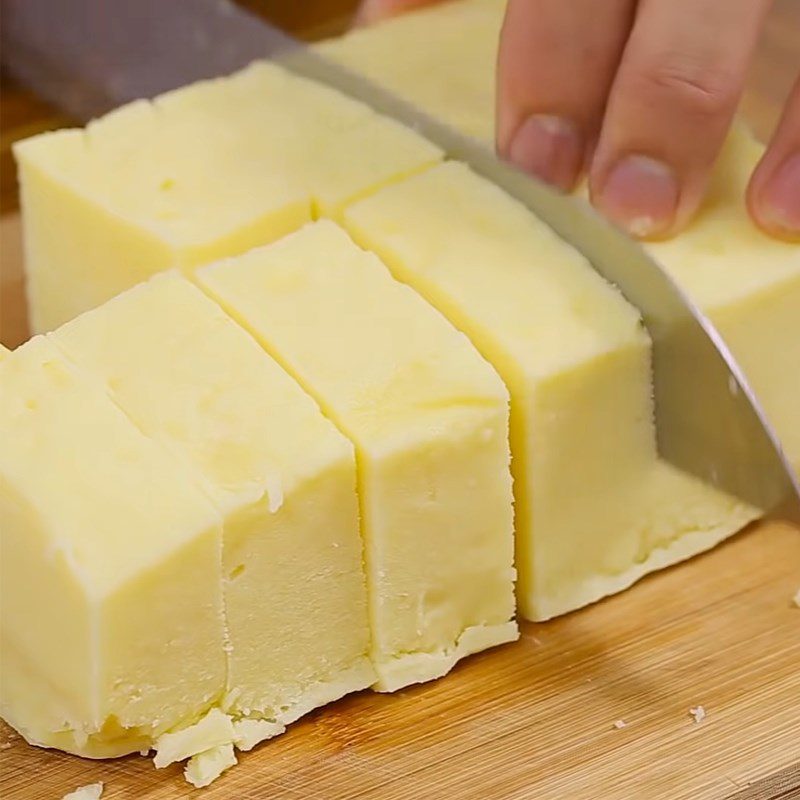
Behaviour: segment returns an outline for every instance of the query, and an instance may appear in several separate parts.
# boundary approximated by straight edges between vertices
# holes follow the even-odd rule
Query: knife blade
[[[415,130],[439,146],[449,158],[458,159],[520,201],[578,251],[638,309],[651,338],[657,444],[660,456],[674,465],[774,516],[800,524],[800,485],[747,380],[712,323],[643,248],[597,214],[591,207],[564,195],[497,159],[488,148],[450,129],[364,78],[322,58],[257,16],[225,0],[136,0],[4,0],[0,50],[7,68],[21,80],[81,122],[128,101],[157,94],[197,80],[228,74],[257,59],[272,58],[296,73],[346,93]]]

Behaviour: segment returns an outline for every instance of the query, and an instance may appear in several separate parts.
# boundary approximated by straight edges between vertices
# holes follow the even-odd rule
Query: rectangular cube
[[[228,688],[220,706],[233,717],[288,723],[315,707],[372,684],[375,676],[368,655],[370,638],[358,516],[355,459],[352,445],[322,414],[316,404],[247,332],[178,272],[166,272],[79,317],[50,335],[53,342],[75,363],[98,378],[137,427],[164,446],[203,487],[224,520],[223,574],[228,640]]]
[[[687,518],[673,528],[660,522],[671,517],[670,505],[684,502],[680,479],[658,464],[654,436],[649,339],[636,311],[590,267],[587,261],[517,202],[461,164],[449,162],[384,189],[346,209],[342,219],[356,241],[377,253],[399,279],[414,287],[469,337],[505,380],[511,394],[511,438],[515,493],[516,562],[519,573],[518,598],[522,614],[531,619],[544,619],[572,610],[626,586],[653,568],[708,547],[752,519],[752,512],[710,490],[702,492],[685,476],[682,483],[701,501],[693,501]],[[693,547],[678,542],[687,531],[700,527],[707,535],[692,539]]]
[[[14,145],[21,178],[27,278],[31,324],[36,332],[52,329],[157,272],[173,267],[183,268],[242,252],[285,235],[319,213],[334,214],[342,203],[439,160],[439,150],[412,131],[372,112],[367,106],[326,87],[295,76],[274,65],[258,63],[228,78],[201,82],[148,101],[137,101],[91,123],[85,130],[66,130],[37,136]]]
[[[222,697],[225,689],[225,633],[223,621],[220,517],[204,494],[160,447],[142,435],[99,386],[77,372],[50,341],[36,337],[0,362],[0,667],[0,714],[32,743],[93,757],[112,757],[150,747],[165,730],[190,723]]]
[[[515,638],[513,583],[512,501],[507,434],[507,393],[499,377],[466,340],[412,290],[395,282],[376,257],[361,250],[332,222],[318,222],[270,246],[198,270],[196,279],[292,373],[356,445],[372,631],[372,653],[382,691],[442,676],[463,655]]]

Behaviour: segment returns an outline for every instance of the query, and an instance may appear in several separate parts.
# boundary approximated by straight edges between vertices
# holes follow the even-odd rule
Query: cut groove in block
[[[114,400],[141,430],[165,447],[208,494],[224,520],[223,558],[225,606],[228,629],[228,685],[222,708],[232,716],[288,722],[319,705],[373,684],[375,676],[368,657],[370,638],[358,516],[355,461],[352,444],[325,419],[314,401],[247,333],[197,288],[176,272],[168,271],[68,323],[49,337],[69,358],[104,384]]]
[[[138,101],[121,108],[81,129],[42,134],[14,145],[20,168],[30,314],[34,331],[50,330],[159,271],[172,267],[187,268],[241,252],[276,239],[303,225],[315,214],[335,215],[342,204],[440,160],[440,151],[417,134],[345,95],[266,63],[258,63],[230,77],[197,83],[149,101]]]

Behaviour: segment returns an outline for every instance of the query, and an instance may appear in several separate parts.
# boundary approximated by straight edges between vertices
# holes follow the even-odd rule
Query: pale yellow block
[[[512,554],[512,513],[507,434],[507,393],[496,374],[467,341],[413,291],[395,282],[377,258],[357,248],[333,222],[319,222],[270,246],[199,270],[196,277],[319,401],[323,409],[356,443],[375,663],[381,689],[388,690],[443,675],[460,656],[515,638]]]
[[[11,351],[10,351],[5,347],[1,344],[0,345],[0,361],[2,361],[5,357],[9,355]]]
[[[709,195],[698,217],[688,229],[672,241],[646,245],[702,309],[709,313],[751,382],[790,459],[800,468],[800,343],[800,246],[775,241],[760,232],[748,217],[743,200],[748,176],[764,148],[740,127],[733,134],[715,170]],[[430,114],[491,145],[494,139],[495,87],[498,36],[506,3],[502,0],[461,0],[406,14],[371,27],[356,30],[318,45],[323,54],[361,73]]]
[[[177,464],[137,430],[97,384],[77,372],[49,341],[36,337],[0,363],[0,592],[1,596],[0,690],[3,718],[33,743],[94,757],[109,757],[148,748],[163,731],[192,721],[223,694],[225,686],[224,628],[221,589],[221,528],[218,513]]]
[[[20,167],[30,313],[34,331],[49,330],[169,266],[185,268],[242,252],[275,239],[302,225],[316,212],[334,213],[342,203],[439,160],[440,152],[421,137],[342,94],[290,74],[275,65],[261,63],[226,78],[198,83],[149,101],[137,101],[91,123],[86,129],[43,134],[14,145]]]
[[[514,200],[461,164],[450,162],[385,189],[345,210],[343,220],[356,240],[379,255],[399,279],[413,286],[465,333],[500,373],[511,393],[511,433],[516,509],[516,561],[519,572],[518,596],[521,613],[532,619],[542,619],[572,610],[620,588],[613,577],[627,575],[635,564],[646,561],[660,541],[650,542],[649,530],[658,527],[668,501],[638,503],[656,466],[650,370],[650,343],[636,311],[590,267],[587,261]],[[708,517],[729,535],[750,517],[744,509],[731,513],[731,502],[708,490],[697,526]],[[681,537],[685,524],[666,531],[667,539]],[[681,503],[682,495],[676,491],[672,502]]]
[[[232,714],[283,720],[370,685],[375,680],[368,654],[370,640],[357,501],[355,459],[352,445],[322,414],[316,404],[256,341],[205,295],[177,272],[166,272],[79,317],[50,336],[74,362],[98,377],[138,427],[169,450],[197,479],[224,518],[224,567],[229,669],[225,709]]]
[[[314,47],[320,54],[354,71],[362,74],[436,118],[491,145],[494,137],[495,63],[505,0],[463,0],[463,2],[445,2],[394,17],[374,26],[355,28],[343,36],[318,43]]]

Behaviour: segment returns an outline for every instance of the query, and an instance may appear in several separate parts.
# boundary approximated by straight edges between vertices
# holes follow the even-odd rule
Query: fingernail
[[[649,157],[640,155],[630,155],[623,158],[612,168],[598,192],[593,193],[594,202],[607,217],[637,238],[647,238],[667,232],[673,226],[679,199],[679,186],[675,175],[671,168],[661,162]]]
[[[800,151],[790,156],[779,166],[768,180],[762,190],[759,200],[759,215],[769,227],[794,235],[800,234]]]
[[[520,168],[565,191],[572,190],[581,170],[583,159],[583,149],[581,137],[576,126],[569,120],[554,115],[536,114],[528,117],[517,130],[508,149],[508,159]]]

